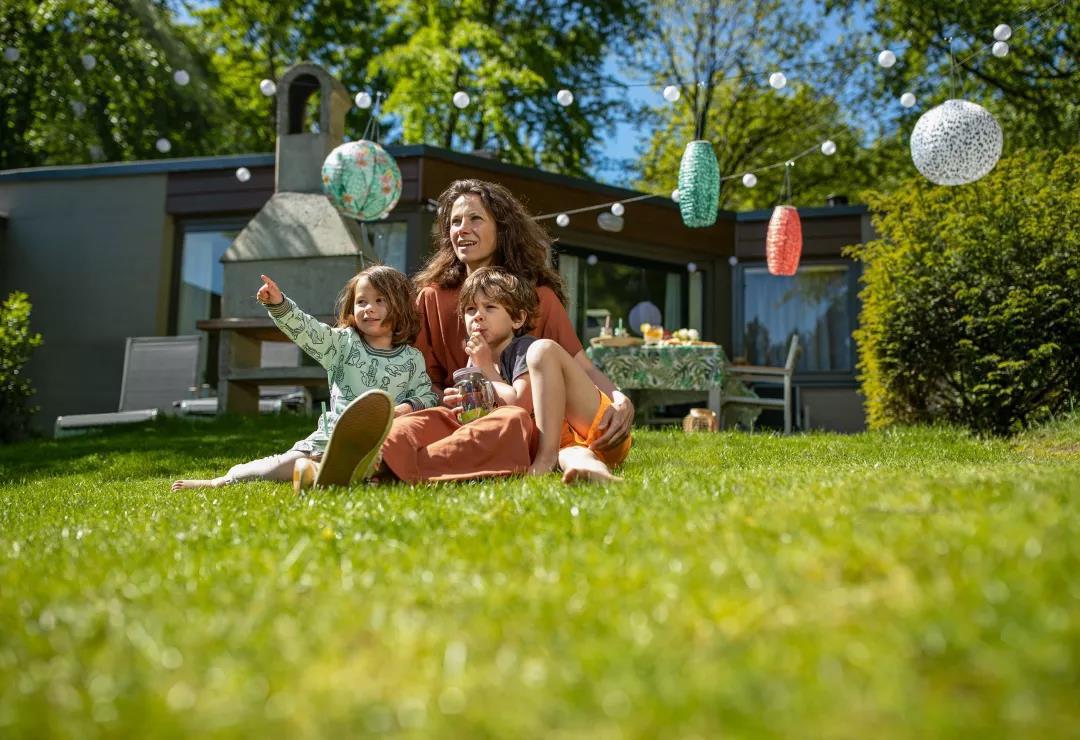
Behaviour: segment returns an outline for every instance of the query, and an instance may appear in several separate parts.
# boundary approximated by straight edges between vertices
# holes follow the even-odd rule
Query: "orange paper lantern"
[[[802,244],[801,222],[796,207],[789,205],[780,205],[775,207],[768,225],[766,243],[766,251],[768,270],[772,275],[793,275],[797,270],[801,254]]]

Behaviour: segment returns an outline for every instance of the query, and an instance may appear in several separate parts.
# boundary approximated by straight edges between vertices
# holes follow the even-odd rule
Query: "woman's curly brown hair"
[[[359,331],[355,324],[353,313],[355,301],[356,286],[361,279],[365,279],[386,299],[388,311],[385,321],[392,325],[393,331],[391,342],[393,346],[412,343],[419,332],[420,324],[418,312],[415,304],[416,292],[413,284],[405,274],[391,267],[379,265],[370,267],[356,274],[348,281],[338,297],[336,306],[337,324],[339,328],[350,327]]]
[[[463,195],[472,194],[478,196],[493,218],[496,228],[496,248],[491,265],[501,267],[536,286],[545,285],[552,289],[563,305],[567,303],[564,282],[552,265],[551,255],[552,238],[527,212],[522,204],[503,185],[475,179],[454,181],[439,197],[433,236],[434,253],[413,280],[419,290],[432,284],[449,289],[461,287],[467,273],[466,267],[455,255],[450,239],[451,211],[456,200]]]

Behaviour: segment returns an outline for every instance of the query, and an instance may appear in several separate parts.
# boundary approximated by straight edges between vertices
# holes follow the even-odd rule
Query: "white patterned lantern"
[[[941,185],[960,185],[977,181],[993,169],[1001,155],[1003,142],[1002,129],[993,116],[981,106],[964,100],[951,99],[923,114],[912,131],[910,142],[912,160],[921,174],[934,183]]]

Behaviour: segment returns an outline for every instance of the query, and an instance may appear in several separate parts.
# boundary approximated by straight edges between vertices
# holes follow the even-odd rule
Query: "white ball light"
[[[355,104],[358,108],[365,109],[370,108],[373,102],[372,96],[367,91],[362,91],[357,93],[354,99]]]
[[[587,258],[586,262],[590,266],[595,266],[598,262],[598,257],[594,254],[590,254]]]
[[[163,153],[167,153],[171,150],[172,146],[170,141],[166,138],[162,137],[155,142],[155,146],[159,152]]]
[[[897,60],[895,53],[887,49],[880,52],[877,59],[879,65],[884,68],[890,68],[894,66]]]
[[[561,227],[567,227],[570,221],[568,214],[561,213],[556,216],[556,221],[557,225]]]
[[[624,215],[625,211],[625,206],[621,203],[614,203],[611,207],[611,213],[616,216],[620,216]]]
[[[560,89],[556,95],[556,99],[559,104],[566,107],[572,104],[574,100],[574,95],[569,89]]]
[[[758,180],[755,174],[751,173],[747,173],[743,175],[742,180],[743,185],[748,188],[752,188],[756,186]]]
[[[678,100],[681,94],[679,88],[673,84],[665,87],[662,94],[664,99],[669,102],[674,102]]]
[[[680,199],[680,190],[676,189],[672,191],[670,198],[676,203],[678,203]]]
[[[1010,26],[1006,24],[1000,24],[993,30],[993,37],[998,41],[1007,41],[1012,35],[1012,30]]]
[[[95,57],[91,54],[84,54],[81,58],[81,62],[84,68],[88,71],[92,70],[96,67],[97,61]]]
[[[460,109],[466,108],[470,103],[470,97],[465,91],[457,91],[452,98],[453,105]]]
[[[831,140],[827,140],[821,144],[821,149],[822,153],[827,156],[831,156],[836,153],[837,147],[835,143]]]
[[[190,74],[185,70],[181,69],[174,72],[173,77],[175,83],[181,86],[185,86],[189,84],[190,80]]]
[[[906,92],[901,96],[900,101],[901,105],[906,108],[912,108],[916,103],[916,96],[910,92]]]
[[[781,72],[773,72],[769,78],[769,85],[778,90],[784,88],[787,83],[787,77]]]
[[[992,54],[996,57],[1000,58],[1006,56],[1008,53],[1010,48],[1008,43],[1004,41],[996,41],[992,46]]]
[[[251,178],[251,173],[247,167],[241,167],[236,170],[235,175],[238,181],[242,183],[248,182]]]
[[[693,273],[697,271],[697,267],[696,263],[690,261],[687,265],[687,270],[689,273]]]
[[[973,182],[983,177],[993,169],[1001,155],[1003,136],[1000,125],[986,109],[968,101],[952,99],[924,113],[917,122],[911,134],[910,145],[912,160],[921,174],[934,183],[941,185],[959,185]]]
[[[20,57],[20,50],[14,47],[8,47],[4,49],[3,56],[5,60],[10,63],[16,62]]]
[[[260,81],[259,86],[260,91],[264,96],[269,97],[274,95],[276,91],[276,85],[274,81],[269,79],[264,79]]]
[[[86,111],[86,106],[83,102],[79,101],[72,101],[70,104],[74,115],[78,118],[82,117]]]
[[[729,257],[728,261],[729,265],[733,267],[737,265],[738,264],[738,260],[737,256],[733,256],[735,255]]]

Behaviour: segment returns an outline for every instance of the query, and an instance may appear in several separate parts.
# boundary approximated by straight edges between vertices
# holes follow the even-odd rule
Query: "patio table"
[[[760,408],[731,406],[720,412],[723,397],[756,397],[755,393],[737,378],[727,372],[728,358],[720,345],[636,345],[619,347],[603,346],[591,346],[585,351],[593,363],[619,388],[642,391],[665,391],[655,395],[660,403],[665,395],[686,397],[688,392],[708,392],[708,408],[715,412],[722,426],[738,422],[749,428],[760,413]]]

